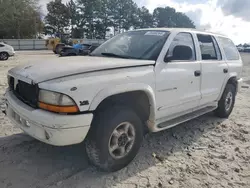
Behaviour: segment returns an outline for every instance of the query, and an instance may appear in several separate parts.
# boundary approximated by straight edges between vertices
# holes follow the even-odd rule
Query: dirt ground
[[[44,144],[22,133],[19,129],[14,127],[4,115],[0,113],[0,188],[39,188],[48,187],[52,188],[56,187],[65,188],[99,188],[103,187],[134,188],[146,187],[185,188],[250,188],[250,89],[244,87],[237,97],[237,101],[233,112],[229,119],[219,119],[210,114],[205,115],[196,119],[162,132],[146,135],[143,146],[135,160],[127,167],[116,173],[106,173],[100,172],[94,167],[88,164],[87,158],[82,144],[68,147],[55,147]],[[19,64],[52,58],[59,58],[49,52],[45,51],[30,52],[18,52],[16,56],[5,62],[0,62],[0,106],[3,106],[3,96],[6,86],[7,88],[6,74],[9,69]],[[250,76],[250,54],[241,54],[244,61],[244,67],[243,76],[246,77]],[[246,82],[243,86],[247,86],[250,82]]]

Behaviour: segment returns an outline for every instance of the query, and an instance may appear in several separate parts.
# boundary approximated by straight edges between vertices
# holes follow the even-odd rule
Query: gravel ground
[[[135,160],[127,167],[116,173],[106,173],[100,172],[94,167],[88,164],[86,155],[82,144],[68,147],[55,147],[44,144],[22,133],[19,129],[14,127],[4,115],[0,113],[0,188],[5,188],[9,187],[16,188],[36,188],[50,187],[75,188],[126,187],[130,188],[137,187],[143,187],[204,188],[217,188],[221,187],[230,188],[250,188],[250,89],[244,87],[237,97],[237,101],[233,112],[229,119],[219,119],[210,114],[205,115],[196,119],[162,132],[147,135],[144,141],[143,146]],[[5,62],[0,62],[0,106],[4,104],[2,98],[7,85],[6,80],[6,74],[9,69],[22,63],[36,61],[40,59],[53,58],[58,58],[48,51],[27,52],[18,52],[16,56]],[[244,78],[250,76],[250,54],[241,54],[245,65],[243,73]],[[246,82],[244,86],[248,86],[250,82]]]

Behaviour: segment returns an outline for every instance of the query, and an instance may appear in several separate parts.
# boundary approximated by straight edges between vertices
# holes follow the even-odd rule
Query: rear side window
[[[202,60],[221,60],[221,54],[217,43],[213,37],[209,35],[205,35],[197,34],[198,42],[199,40],[200,47],[202,58]]]
[[[222,37],[218,37],[218,40],[220,44],[221,44],[226,56],[227,60],[238,60],[240,59],[238,51],[236,47],[232,41],[230,39]]]
[[[4,47],[4,45],[0,44],[0,47]]]

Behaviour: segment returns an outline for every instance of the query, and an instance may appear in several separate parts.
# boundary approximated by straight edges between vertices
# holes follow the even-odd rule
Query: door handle
[[[224,69],[223,70],[224,73],[228,73],[228,69],[226,68]]]
[[[200,70],[196,70],[194,73],[195,78],[196,77],[199,77],[201,75],[201,71]]]

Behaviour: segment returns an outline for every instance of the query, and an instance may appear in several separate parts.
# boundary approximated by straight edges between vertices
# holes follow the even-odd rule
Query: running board
[[[214,110],[218,107],[214,106],[211,106],[209,107],[208,107],[195,111],[179,117],[173,119],[159,124],[158,126],[157,124],[158,131],[165,129],[167,129],[175,126],[181,123],[183,123],[190,120],[198,117]]]

